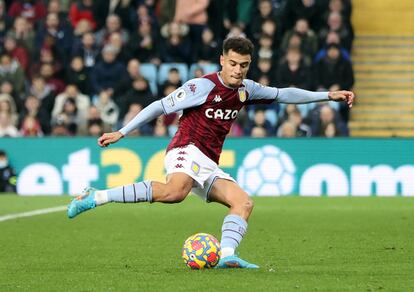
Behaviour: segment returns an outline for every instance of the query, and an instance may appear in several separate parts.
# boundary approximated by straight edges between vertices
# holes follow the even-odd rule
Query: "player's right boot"
[[[96,207],[96,203],[94,199],[95,195],[95,193],[97,190],[91,187],[88,187],[83,191],[81,195],[73,199],[67,208],[67,216],[72,219],[81,213],[88,210],[92,209]]]
[[[235,255],[231,255],[223,258],[219,260],[219,262],[217,266],[217,268],[241,268],[256,269],[260,267],[256,265],[248,262],[242,259]]]

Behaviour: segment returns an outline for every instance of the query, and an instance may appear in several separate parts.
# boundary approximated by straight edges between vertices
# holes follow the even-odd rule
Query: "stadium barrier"
[[[233,138],[226,141],[220,162],[221,167],[235,178],[243,188],[253,195],[262,196],[296,195],[311,196],[414,196],[414,156],[412,152],[414,139],[356,139],[352,138],[322,139],[283,139],[267,138],[263,139]],[[86,186],[92,185],[98,188],[106,188],[148,179],[165,181],[163,160],[169,139],[159,138],[126,138],[108,148],[99,148],[96,144],[96,138],[0,138],[0,148],[8,153],[10,161],[18,173],[17,186],[19,195],[51,195],[76,194]]]

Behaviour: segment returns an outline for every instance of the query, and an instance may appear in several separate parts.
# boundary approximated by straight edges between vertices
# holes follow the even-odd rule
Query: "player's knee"
[[[247,198],[247,199],[244,204],[244,207],[245,211],[249,213],[249,215],[252,211],[254,207],[254,202],[251,198]]]
[[[170,187],[172,188],[168,188],[165,194],[164,199],[165,202],[169,202],[178,203],[184,200],[188,194],[188,190],[184,187]]]

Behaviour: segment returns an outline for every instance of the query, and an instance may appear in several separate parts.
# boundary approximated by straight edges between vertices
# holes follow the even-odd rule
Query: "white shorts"
[[[192,190],[192,192],[200,197],[209,203],[209,193],[216,179],[221,178],[235,182],[235,180],[228,174],[218,167],[218,165],[203,153],[195,146],[190,144],[186,146],[171,149],[166,155],[164,162],[167,175],[179,172],[187,174],[194,179],[194,184]]]

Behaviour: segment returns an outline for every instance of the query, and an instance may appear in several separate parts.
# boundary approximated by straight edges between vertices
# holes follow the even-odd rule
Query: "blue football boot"
[[[96,189],[95,189],[91,187],[86,187],[88,188],[85,188],[81,195],[73,199],[67,208],[67,215],[69,218],[73,218],[83,212],[96,207],[96,203],[94,199],[95,195]]]
[[[256,269],[260,267],[258,266],[250,263],[242,259],[235,255],[231,255],[221,259],[219,261],[217,268],[241,268]]]

